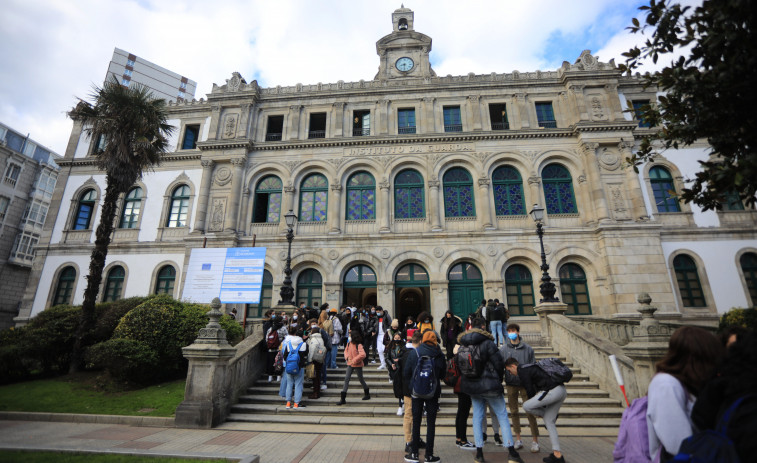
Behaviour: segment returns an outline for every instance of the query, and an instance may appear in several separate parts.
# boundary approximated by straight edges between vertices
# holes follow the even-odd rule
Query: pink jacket
[[[364,365],[364,360],[366,356],[363,346],[359,344],[357,345],[351,342],[349,342],[344,352],[344,357],[348,365],[354,368],[363,367]]]

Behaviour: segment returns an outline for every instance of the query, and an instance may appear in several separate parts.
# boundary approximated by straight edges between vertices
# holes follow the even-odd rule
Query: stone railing
[[[237,351],[234,357],[229,360],[227,367],[226,383],[223,388],[229,392],[229,405],[233,404],[237,402],[240,395],[244,393],[246,390],[263,371],[265,363],[266,351],[263,341],[264,335],[262,331],[262,320],[256,320],[251,322],[252,326],[248,326],[249,333],[245,339],[234,347]]]
[[[633,327],[639,324],[638,320],[609,319],[596,317],[574,317],[570,319],[579,324],[601,339],[607,339],[620,346],[623,346],[631,342],[633,338]]]

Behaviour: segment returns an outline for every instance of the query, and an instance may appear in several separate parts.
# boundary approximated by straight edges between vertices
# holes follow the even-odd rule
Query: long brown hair
[[[690,326],[684,326],[677,329],[670,338],[668,352],[656,365],[656,371],[670,374],[680,381],[687,391],[696,396],[701,390],[705,383],[713,377],[724,356],[724,349],[715,335],[701,328]]]

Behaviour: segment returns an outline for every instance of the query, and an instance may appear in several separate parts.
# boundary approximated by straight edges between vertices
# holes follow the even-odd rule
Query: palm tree
[[[102,204],[101,219],[96,231],[96,241],[91,257],[80,322],[77,330],[70,368],[71,373],[79,370],[82,363],[83,351],[83,337],[94,327],[95,304],[99,290],[108,249],[115,226],[118,196],[126,193],[143,174],[159,163],[168,146],[168,137],[174,129],[167,122],[166,105],[164,99],[154,99],[147,87],[137,84],[126,87],[119,84],[117,77],[106,82],[102,88],[95,87],[91,96],[92,104],[82,100],[68,113],[69,117],[82,123],[91,140],[98,143],[98,148],[94,153],[96,164],[106,175],[106,188]]]

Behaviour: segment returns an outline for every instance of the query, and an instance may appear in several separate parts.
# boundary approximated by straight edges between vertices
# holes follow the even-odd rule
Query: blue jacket
[[[441,393],[440,379],[443,378],[446,371],[446,364],[445,357],[438,345],[434,346],[425,343],[421,343],[417,349],[409,349],[407,358],[404,362],[403,369],[403,384],[411,385],[414,371],[418,362],[419,357],[428,356],[434,360],[434,367],[437,385],[436,386],[436,392],[433,398],[438,399]]]

